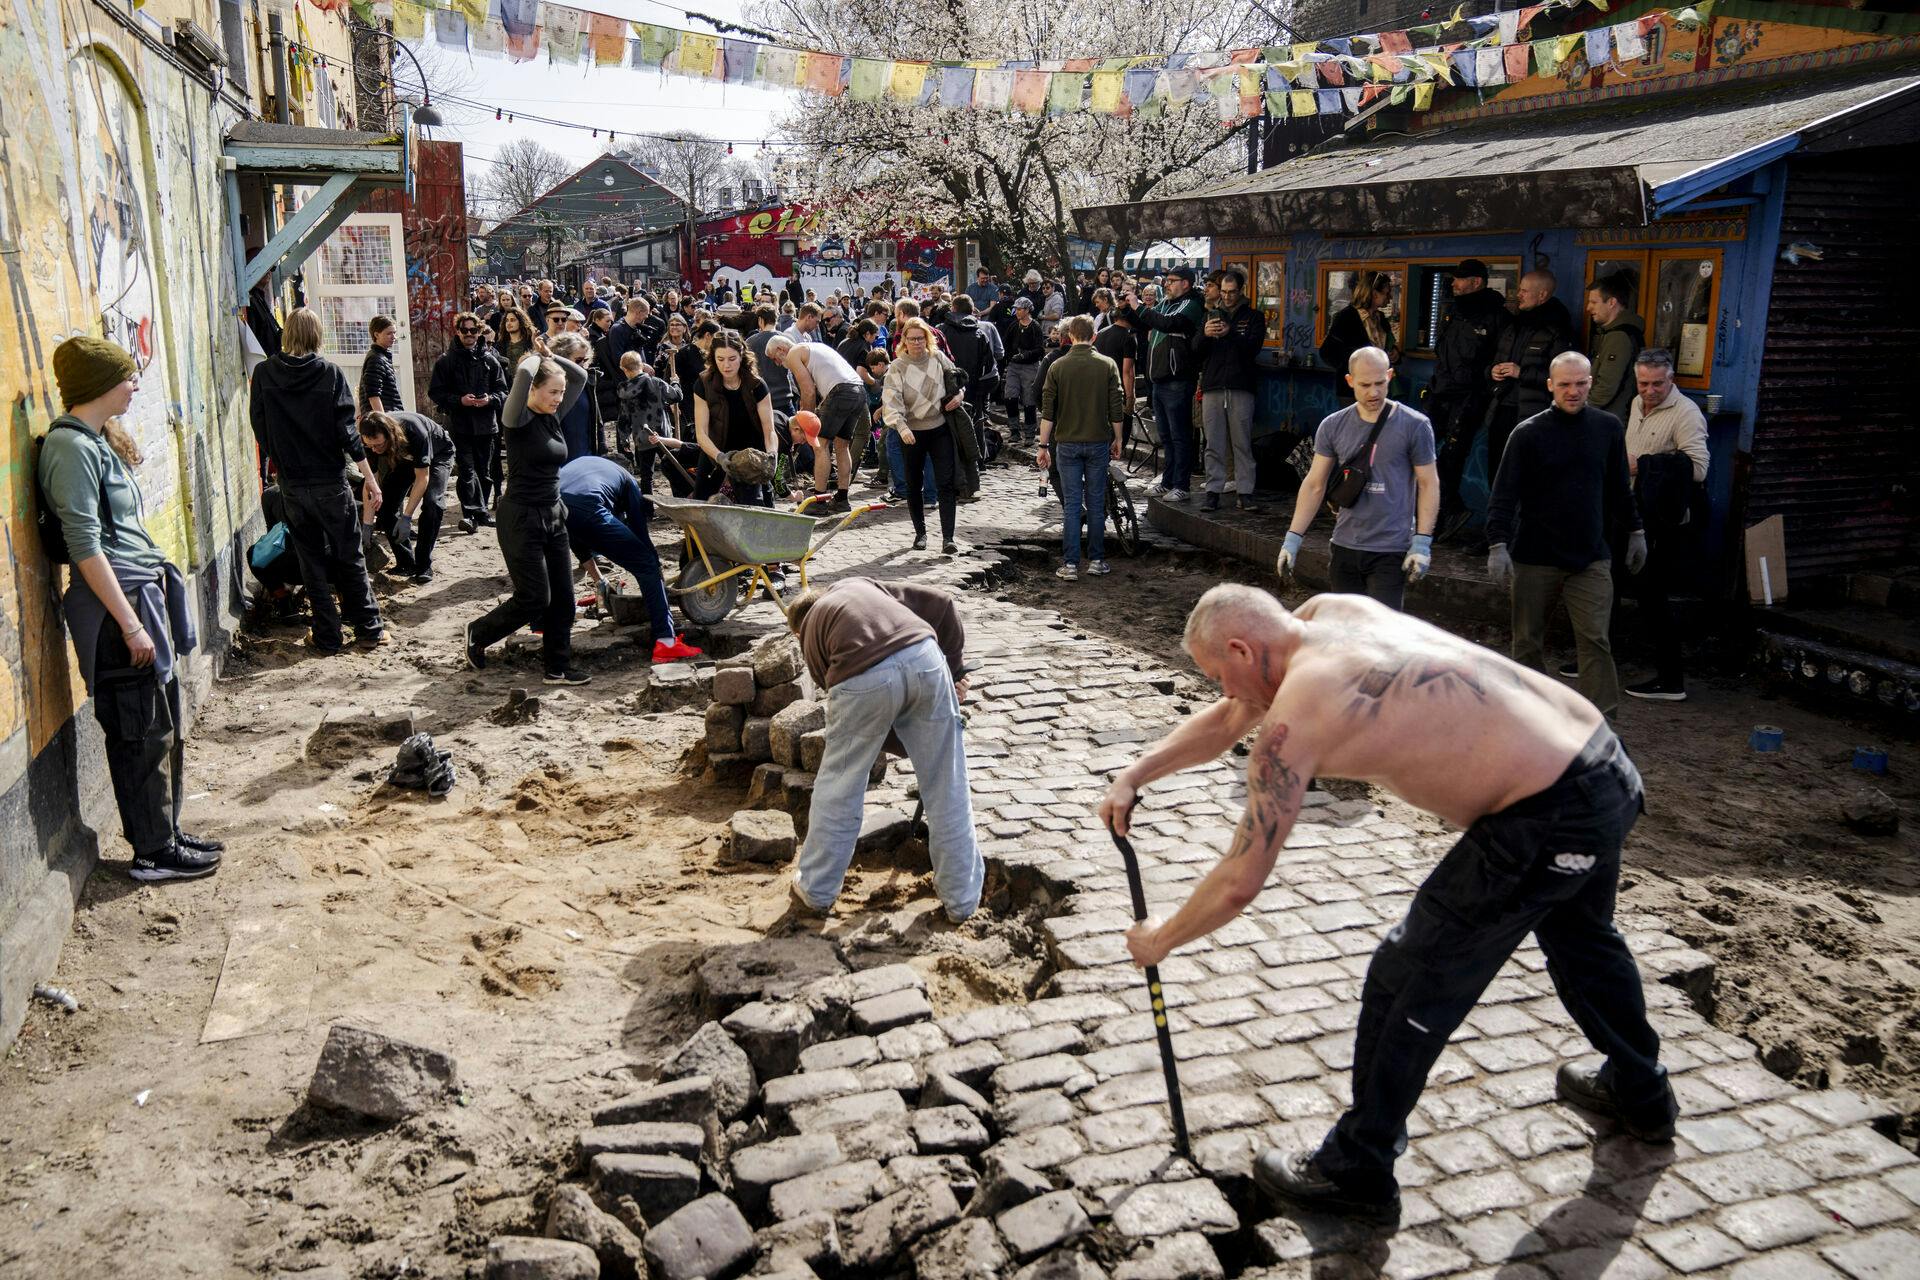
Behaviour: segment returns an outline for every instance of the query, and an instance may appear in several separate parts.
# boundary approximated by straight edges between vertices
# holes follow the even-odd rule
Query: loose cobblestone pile
[[[1316,1143],[1346,1102],[1360,987],[1370,954],[1444,848],[1364,804],[1313,791],[1265,891],[1240,918],[1161,965],[1195,1153],[1176,1159],[1145,989],[1122,942],[1130,917],[1123,871],[1092,811],[1110,775],[1189,710],[1183,677],[1113,643],[978,591],[965,601],[977,703],[968,732],[974,803],[986,855],[1007,870],[1042,878],[1062,896],[1045,929],[1057,968],[1041,998],[935,1017],[918,972],[901,964],[851,973],[829,940],[779,939],[763,964],[738,948],[716,958],[705,992],[716,1013],[644,1092],[608,1101],[579,1141],[583,1174],[604,1202],[627,1199],[647,1225],[645,1256],[656,1277],[914,1275],[923,1280],[1012,1275],[1022,1280],[1202,1280],[1214,1276],[1495,1276],[1516,1280],[1695,1275],[1753,1280],[1888,1280],[1920,1274],[1920,1160],[1877,1132],[1888,1109],[1849,1090],[1802,1092],[1763,1069],[1746,1040],[1711,1027],[1689,1003],[1712,967],[1649,916],[1622,915],[1684,1114],[1672,1147],[1646,1146],[1554,1098],[1556,1066],[1592,1051],[1554,995],[1538,947],[1520,949],[1444,1052],[1411,1125],[1401,1226],[1389,1231],[1272,1208],[1251,1189],[1250,1162],[1269,1143]],[[1241,762],[1225,758],[1146,793],[1134,823],[1150,903],[1170,911],[1227,846],[1245,794]],[[951,561],[906,553],[904,530],[885,523],[841,538],[821,573],[904,574],[958,588],[998,557],[983,551]],[[967,515],[982,542],[1001,529],[1030,536],[1041,505],[1024,477],[993,479]],[[910,775],[901,770],[874,797],[880,805],[905,799]]]

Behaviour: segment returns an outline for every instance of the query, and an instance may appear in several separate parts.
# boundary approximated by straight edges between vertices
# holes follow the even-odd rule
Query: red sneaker
[[[655,644],[652,657],[653,663],[663,663],[690,659],[700,656],[703,651],[699,648],[689,645],[677,636],[672,642],[660,641]]]

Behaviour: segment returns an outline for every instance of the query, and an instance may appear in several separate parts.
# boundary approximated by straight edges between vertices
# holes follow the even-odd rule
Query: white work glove
[[[1431,566],[1432,544],[1432,535],[1421,535],[1417,534],[1413,536],[1410,548],[1403,561],[1403,571],[1409,583],[1416,583],[1426,576]]]
[[[1505,543],[1500,543],[1489,546],[1487,566],[1489,576],[1495,586],[1504,589],[1510,588],[1514,577],[1514,567]]]
[[[1644,568],[1648,559],[1648,544],[1644,530],[1635,530],[1630,534],[1626,550],[1626,565],[1629,573],[1637,576]]]
[[[392,535],[392,540],[399,544],[409,544],[413,536],[413,521],[411,516],[401,514],[395,518]]]
[[[1290,531],[1286,534],[1282,549],[1277,558],[1276,566],[1277,572],[1283,583],[1292,581],[1299,551],[1303,541],[1302,534]]]

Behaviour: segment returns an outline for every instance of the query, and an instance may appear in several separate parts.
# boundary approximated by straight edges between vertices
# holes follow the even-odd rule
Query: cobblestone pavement
[[[1191,706],[1192,681],[1115,642],[973,588],[964,601],[977,698],[968,734],[975,812],[987,857],[1070,890],[1045,928],[1058,968],[1042,998],[926,1021],[924,1000],[855,1012],[843,1031],[827,1018],[804,1030],[798,1078],[764,1083],[766,1100],[797,1099],[770,1132],[837,1135],[838,1150],[774,1191],[759,1221],[834,1212],[844,1260],[877,1230],[910,1242],[922,1278],[1016,1272],[1139,1280],[1217,1275],[1418,1277],[1495,1274],[1514,1280],[1660,1276],[1879,1280],[1920,1275],[1920,1160],[1874,1130],[1886,1109],[1851,1091],[1802,1092],[1763,1069],[1748,1042],[1707,1024],[1678,984],[1704,980],[1712,964],[1646,916],[1622,915],[1684,1113],[1672,1147],[1648,1147],[1553,1099],[1556,1065],[1591,1051],[1554,995],[1539,948],[1526,945],[1504,969],[1439,1060],[1397,1171],[1405,1189],[1403,1223],[1390,1233],[1271,1208],[1246,1177],[1254,1154],[1271,1142],[1317,1142],[1345,1102],[1360,987],[1371,952],[1444,848],[1364,804],[1314,792],[1264,892],[1240,918],[1162,965],[1197,1168],[1172,1159],[1165,1094],[1142,978],[1123,958],[1129,908],[1122,866],[1092,812],[1108,777]],[[996,540],[1034,537],[1053,504],[1036,498],[1032,472],[991,471],[982,502],[962,508],[962,557],[907,552],[905,523],[892,515],[849,532],[822,557],[822,576],[859,572],[959,586],[997,561]],[[1143,797],[1135,830],[1150,902],[1171,909],[1227,846],[1244,797],[1242,762],[1231,757],[1161,783]],[[961,1219],[923,1183],[1004,1182],[986,1169],[997,1154],[1043,1174],[1051,1191],[997,1215]],[[920,1094],[936,1073],[976,1090],[986,1126],[963,1124],[946,1083]],[[898,966],[863,975],[862,1001],[918,979]],[[793,1227],[762,1227],[762,1269],[778,1269],[776,1243]],[[758,604],[736,626],[763,631],[776,620]],[[899,774],[872,802],[904,797]]]

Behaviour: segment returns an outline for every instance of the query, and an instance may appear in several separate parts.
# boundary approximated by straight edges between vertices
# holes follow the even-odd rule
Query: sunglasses
[[[475,326],[468,325],[464,326],[459,326],[456,331],[458,334],[465,335],[477,334],[480,330]]]

